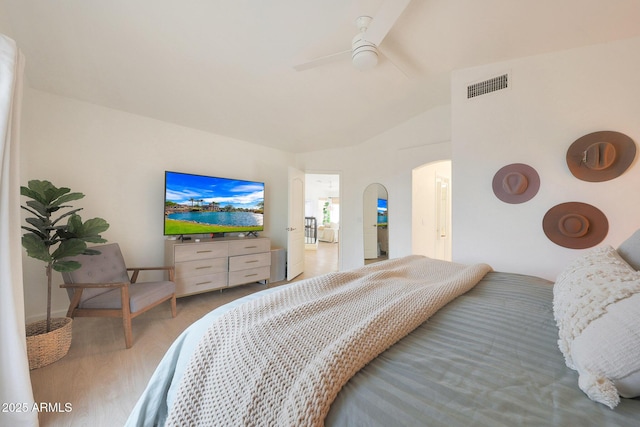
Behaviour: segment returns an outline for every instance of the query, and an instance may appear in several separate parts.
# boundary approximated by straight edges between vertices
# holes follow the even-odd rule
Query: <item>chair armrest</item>
[[[160,266],[156,267],[137,267],[127,268],[127,271],[132,271],[133,273],[131,277],[131,283],[135,283],[137,280],[140,271],[144,271],[161,270],[168,271],[169,275],[169,280],[174,282],[174,272],[175,270],[173,266]]]
[[[115,282],[111,283],[83,283],[61,284],[60,287],[63,288],[119,288],[128,286],[128,282]]]
[[[109,288],[120,289],[120,292],[123,303],[123,307],[126,305],[125,302],[129,297],[129,282],[113,282],[111,283],[83,283],[61,284],[60,288],[70,288],[74,289],[69,308],[67,313],[67,317],[73,317],[73,312],[79,305],[84,289],[94,288]]]

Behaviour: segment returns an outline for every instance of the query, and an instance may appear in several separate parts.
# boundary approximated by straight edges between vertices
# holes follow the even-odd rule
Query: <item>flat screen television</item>
[[[265,186],[263,182],[257,182],[176,172],[165,171],[164,235],[218,234],[222,233],[241,232],[255,233],[264,229],[264,194]]]
[[[388,219],[387,200],[385,199],[380,199],[380,197],[377,201],[377,225],[380,226],[386,226],[388,223]]]

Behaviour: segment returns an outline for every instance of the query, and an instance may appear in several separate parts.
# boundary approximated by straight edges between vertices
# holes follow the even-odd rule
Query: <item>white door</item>
[[[451,194],[450,178],[437,174],[436,177],[436,196],[435,200],[436,212],[436,227],[435,250],[435,258],[438,259],[451,261],[451,247],[450,243],[451,213],[450,214],[451,205],[450,192]]]
[[[363,200],[363,229],[364,251],[364,259],[374,259],[378,257],[377,212],[378,185],[372,184],[365,189]]]
[[[287,254],[287,281],[291,280],[302,273],[304,269],[304,187],[305,177],[303,172],[290,167],[288,179],[288,190],[289,194],[288,201]]]
[[[451,249],[451,197],[452,193],[451,170],[451,161],[447,160],[428,164],[415,168],[412,172],[412,253],[438,259],[451,261],[452,257]]]

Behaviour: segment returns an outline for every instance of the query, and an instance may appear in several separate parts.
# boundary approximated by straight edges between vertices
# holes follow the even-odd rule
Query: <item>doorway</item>
[[[333,173],[305,173],[305,277],[310,277],[339,270],[340,224],[340,175]]]
[[[447,160],[425,164],[412,170],[412,253],[438,259],[452,261],[451,232],[451,195],[452,191],[451,174],[451,160]]]
[[[389,195],[387,190],[382,184],[374,183],[367,186],[363,195],[363,230],[364,260],[365,264],[385,260],[389,258],[388,240],[389,233],[388,228],[388,205]]]

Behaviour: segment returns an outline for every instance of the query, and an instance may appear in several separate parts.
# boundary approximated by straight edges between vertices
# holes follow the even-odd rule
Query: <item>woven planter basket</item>
[[[40,368],[50,364],[60,359],[66,355],[70,347],[72,335],[72,318],[51,318],[51,331],[46,333],[46,319],[26,325],[26,330],[27,350],[30,370]]]

